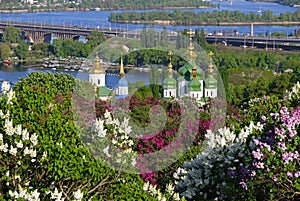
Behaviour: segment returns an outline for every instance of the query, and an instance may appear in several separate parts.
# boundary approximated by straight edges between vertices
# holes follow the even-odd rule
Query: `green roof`
[[[100,86],[99,88],[98,86],[98,93],[99,97],[106,97],[110,96],[111,92],[112,91],[108,88],[104,86]]]
[[[195,66],[197,70],[197,77],[202,77],[203,73],[203,70],[197,65],[192,61],[187,61],[184,66],[181,67],[178,71],[180,75],[184,76],[185,80],[190,81],[191,79],[192,72],[192,68]]]
[[[208,76],[205,80],[205,88],[209,89],[213,89],[217,88],[218,83],[216,79],[214,77],[210,76]]]
[[[176,89],[177,82],[173,77],[169,77],[165,79],[163,84],[163,88],[166,89]]]
[[[192,78],[192,79],[189,84],[189,87],[190,91],[201,91],[201,87],[200,78],[196,77],[198,78]]]

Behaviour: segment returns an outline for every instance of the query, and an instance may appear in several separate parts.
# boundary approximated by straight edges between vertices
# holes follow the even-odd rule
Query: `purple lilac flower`
[[[279,142],[278,145],[279,148],[283,150],[286,150],[287,148],[285,144],[285,142]]]
[[[296,178],[300,177],[300,172],[295,172],[294,175]]]
[[[231,178],[235,178],[236,176],[236,171],[232,170],[228,170],[228,174]]]
[[[256,149],[256,151],[253,150],[252,153],[253,157],[259,160],[262,158],[263,154],[261,150],[260,149]]]
[[[250,174],[251,177],[255,177],[256,175],[256,173],[253,169]]]
[[[242,186],[242,189],[243,187],[246,191],[248,188],[246,183],[242,181],[243,182],[238,183]]]
[[[292,153],[283,153],[282,155],[282,159],[284,162],[284,164],[288,164],[290,162],[288,161],[292,161],[294,158],[294,154]]]
[[[254,166],[259,169],[264,169],[264,163],[260,162],[256,162],[255,161]]]
[[[292,178],[293,176],[293,174],[292,173],[288,171],[287,174],[288,177]]]

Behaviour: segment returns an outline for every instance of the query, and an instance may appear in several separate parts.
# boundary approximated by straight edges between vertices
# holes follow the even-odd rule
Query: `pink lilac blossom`
[[[291,178],[293,177],[293,174],[289,171],[288,170],[287,175],[290,179]]]
[[[263,154],[261,150],[260,149],[256,149],[256,151],[253,150],[252,153],[253,157],[256,159],[260,160],[262,158]]]

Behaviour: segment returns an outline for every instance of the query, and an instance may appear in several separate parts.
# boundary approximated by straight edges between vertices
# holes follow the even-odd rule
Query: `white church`
[[[206,99],[211,98],[216,98],[218,95],[218,82],[215,78],[214,71],[214,67],[212,63],[212,58],[213,54],[211,51],[209,54],[210,58],[210,62],[208,66],[208,70],[206,79],[203,71],[200,67],[195,64],[195,49],[192,43],[192,38],[190,33],[190,43],[187,49],[188,61],[178,71],[178,77],[175,79],[173,75],[173,67],[171,62],[171,58],[173,54],[171,51],[168,53],[170,61],[168,65],[168,77],[163,80],[163,98],[167,99],[174,98],[181,98],[185,96],[189,96],[195,99],[200,102],[205,102]],[[95,56],[94,66],[93,70],[89,74],[89,81],[95,88],[95,94],[102,100],[106,101],[115,94],[116,99],[122,98],[126,98],[128,95],[128,81],[125,76],[123,60],[121,56],[119,79],[118,83],[115,90],[112,90],[105,86],[105,72],[102,68],[100,64],[100,60],[98,55]]]

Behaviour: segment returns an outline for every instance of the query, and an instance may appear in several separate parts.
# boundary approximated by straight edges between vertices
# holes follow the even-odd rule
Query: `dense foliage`
[[[65,199],[70,200],[126,200],[180,200],[179,194],[189,200],[208,200],[212,199],[235,200],[255,200],[284,199],[295,200],[299,199],[300,180],[299,163],[299,135],[300,129],[299,106],[300,82],[291,88],[284,99],[273,96],[256,97],[243,105],[238,113],[232,112],[227,120],[228,127],[217,130],[210,126],[212,120],[219,122],[222,117],[209,115],[210,105],[195,112],[200,114],[200,122],[194,115],[193,100],[185,100],[184,104],[174,101],[169,102],[152,97],[143,99],[134,97],[118,101],[112,107],[97,101],[96,106],[99,119],[95,123],[91,134],[83,136],[74,121],[72,95],[75,80],[72,76],[64,74],[53,74],[33,73],[16,84],[12,92],[4,81],[2,88],[0,118],[0,154],[1,169],[0,198],[4,200],[19,198],[51,200]],[[165,158],[182,155],[160,171],[142,171],[148,164],[142,162],[147,153],[151,155],[168,147],[168,154],[151,164],[155,166],[171,162]],[[142,173],[145,184],[137,174],[122,173],[117,169],[107,167],[105,161],[111,164],[126,164]],[[177,151],[192,136],[194,140],[184,153]],[[85,99],[77,99],[82,101],[79,105],[84,107],[89,104]],[[176,138],[180,129],[182,138]],[[83,125],[90,125],[88,121],[82,121]],[[112,143],[119,148],[112,150]],[[163,128],[158,127],[166,120]],[[84,115],[89,111],[80,110]],[[178,124],[185,120],[183,126]],[[124,155],[117,155],[120,151]],[[164,109],[162,114],[160,107]],[[220,108],[222,104],[217,103]]]
[[[36,195],[39,194],[42,200],[49,200],[65,198],[66,200],[74,199],[74,192],[84,195],[84,200],[123,200],[129,197],[135,200],[152,200],[147,193],[143,191],[143,181],[136,175],[119,174],[115,171],[110,169],[97,161],[93,157],[82,144],[73,121],[72,108],[72,94],[74,83],[74,79],[71,75],[61,74],[54,74],[32,73],[28,77],[23,79],[15,85],[14,91],[7,90],[4,83],[2,86],[4,92],[1,96],[1,117],[0,121],[1,125],[1,141],[0,139],[1,153],[0,160],[2,165],[0,169],[1,173],[0,194],[1,199],[6,200],[10,198],[17,198],[19,194],[25,196],[24,190],[28,193]],[[25,138],[20,137],[19,133],[24,133]],[[25,137],[29,135],[30,141]]]
[[[288,12],[286,13],[282,13],[279,15],[274,15],[272,11],[263,11],[261,15],[253,12],[247,14],[237,10],[233,11],[225,10],[219,11],[215,10],[212,12],[195,12],[175,10],[172,12],[162,11],[140,12],[134,12],[110,13],[109,21],[114,22],[125,22],[130,23],[135,22],[139,22],[146,23],[144,22],[153,23],[158,23],[161,21],[170,21],[170,24],[175,25],[217,25],[224,22],[226,23],[243,22],[249,23],[252,22],[299,22],[300,18],[300,11],[296,11],[293,13]]]
[[[246,103],[247,107],[239,113],[245,118],[240,122],[233,123],[232,131],[228,128],[221,129],[216,133],[208,131],[204,148],[194,160],[184,163],[184,168],[177,171],[174,178],[178,179],[178,189],[182,195],[191,200],[210,200],[214,199],[229,200],[299,200],[300,181],[299,170],[299,135],[300,129],[299,114],[299,101],[300,83],[298,82],[288,93],[285,100],[279,99],[275,96],[256,98]]]

